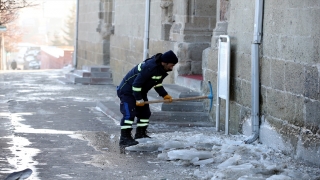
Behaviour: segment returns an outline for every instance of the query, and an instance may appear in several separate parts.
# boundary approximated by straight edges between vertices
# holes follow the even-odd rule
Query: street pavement
[[[119,154],[118,144],[120,132],[119,119],[115,119],[101,112],[96,106],[98,101],[117,101],[115,86],[111,85],[95,85],[63,84],[58,80],[66,74],[63,70],[37,70],[35,71],[0,71],[0,145],[1,149],[0,160],[0,179],[4,179],[10,173],[28,168],[34,172],[28,179],[42,180],[74,179],[78,180],[139,179],[196,179],[190,173],[193,167],[185,166],[177,166],[169,162],[157,160],[157,152],[129,152],[125,154]],[[174,132],[177,127],[161,126],[163,128],[150,128],[152,132]]]

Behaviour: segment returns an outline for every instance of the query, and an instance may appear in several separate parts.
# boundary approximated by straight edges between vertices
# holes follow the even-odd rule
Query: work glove
[[[136,100],[136,106],[144,106],[145,105],[144,100],[140,99],[142,100]]]
[[[170,103],[172,102],[172,97],[171,96],[167,94],[167,96],[166,94],[163,98],[164,100],[168,100],[166,101]]]

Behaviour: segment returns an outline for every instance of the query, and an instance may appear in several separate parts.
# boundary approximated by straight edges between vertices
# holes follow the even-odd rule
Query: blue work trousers
[[[121,112],[123,116],[120,123],[121,127],[121,129],[132,129],[132,125],[134,121],[135,117],[137,117],[137,127],[143,127],[148,126],[149,122],[149,119],[151,115],[149,104],[145,104],[144,106],[136,106],[136,100],[134,96],[129,94],[123,94],[118,89],[117,93],[120,100],[120,112]],[[148,101],[147,96],[148,95],[144,95],[143,98],[144,101]]]

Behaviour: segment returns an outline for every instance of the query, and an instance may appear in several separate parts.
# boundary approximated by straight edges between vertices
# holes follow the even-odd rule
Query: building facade
[[[292,155],[292,157],[316,164],[320,164],[320,92],[320,17],[320,2],[311,0],[304,1],[290,0],[259,0],[148,0],[90,0],[78,0],[79,7],[77,53],[77,69],[84,65],[111,65],[114,85],[119,84],[125,73],[144,59],[146,40],[146,6],[150,1],[149,29],[147,43],[149,57],[159,52],[164,52],[171,49],[178,55],[179,62],[166,82],[182,85],[178,79],[182,76],[198,75],[202,77],[204,81],[212,81],[214,91],[217,80],[218,51],[217,44],[219,35],[227,35],[231,38],[230,91],[230,109],[229,132],[233,134],[244,134],[249,136],[253,133],[252,126],[252,92],[253,77],[251,72],[254,36],[260,36],[258,65],[259,71],[259,114],[259,141],[271,147]],[[263,3],[262,14],[262,34],[255,34],[254,29],[257,6],[257,2]],[[201,90],[205,94],[207,90],[205,83]],[[215,111],[210,114],[215,120]],[[221,116],[222,124],[226,120]],[[221,106],[226,106],[222,101]]]

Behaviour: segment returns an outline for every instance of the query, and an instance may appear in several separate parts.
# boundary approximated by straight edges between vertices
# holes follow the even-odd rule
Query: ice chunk
[[[234,156],[228,159],[216,167],[220,168],[219,169],[228,167],[229,166],[236,164],[241,158],[241,156],[236,154]]]
[[[251,177],[247,175],[245,175],[240,177],[236,180],[265,180],[265,178],[261,177]]]
[[[193,149],[188,150],[184,149],[182,150],[173,150],[168,152],[169,161],[170,160],[175,160],[179,159],[184,160],[189,160],[189,161],[197,157],[200,159],[206,159],[214,157],[212,156],[214,155],[210,152],[206,151],[200,151]]]
[[[274,175],[270,177],[265,180],[291,180],[293,179],[288,176],[282,175]]]
[[[248,171],[252,168],[255,167],[250,163],[246,163],[244,164],[232,166],[229,166],[228,169],[232,169],[234,171]]]
[[[209,164],[214,162],[213,159],[214,158],[210,158],[208,159],[202,160],[194,162],[192,163],[195,165],[200,165],[198,166]]]
[[[155,143],[142,143],[140,144],[139,142],[139,144],[132,146],[126,147],[126,150],[130,151],[145,152],[153,152],[158,151],[160,145]]]
[[[184,143],[177,141],[167,141],[169,142],[165,142],[164,145],[164,149],[173,149],[184,148],[185,147]]]
[[[168,158],[167,153],[161,153],[159,154],[158,154],[157,158],[163,160],[168,160]]]
[[[199,161],[199,157],[196,157],[194,158],[189,162],[194,163],[198,161]]]

